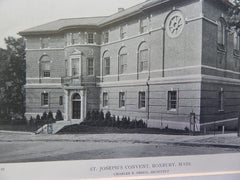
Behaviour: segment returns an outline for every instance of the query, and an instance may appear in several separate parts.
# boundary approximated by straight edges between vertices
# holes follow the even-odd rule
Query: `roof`
[[[80,26],[97,26],[99,22],[105,18],[107,17],[103,16],[101,17],[89,17],[77,18],[61,19],[54,21],[41,25],[19,32],[20,35],[36,34],[43,33],[48,33],[53,32],[60,31],[66,28]]]
[[[102,27],[110,24],[138,14],[149,8],[171,1],[172,0],[146,0],[146,1],[137,5],[131,7],[120,12],[114,14],[110,16],[90,17],[77,18],[61,19],[41,25],[32,28],[19,32],[19,34],[25,36],[23,35],[38,34],[55,33],[69,28],[84,27],[90,27],[88,26],[97,27]],[[221,2],[223,2],[229,5],[229,1],[227,0],[221,0]]]

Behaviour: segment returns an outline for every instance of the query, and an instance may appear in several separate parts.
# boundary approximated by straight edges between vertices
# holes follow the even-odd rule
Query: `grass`
[[[177,134],[181,135],[185,134],[189,134],[189,133],[183,130],[167,129],[148,128],[126,128],[108,127],[98,127],[94,126],[78,125],[68,125],[70,126],[65,126],[63,129],[58,132],[58,134],[96,134],[115,133],[133,133],[152,134],[173,134],[177,135]]]

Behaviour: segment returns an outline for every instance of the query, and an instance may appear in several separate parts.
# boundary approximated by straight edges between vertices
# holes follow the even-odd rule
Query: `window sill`
[[[177,109],[171,109],[167,110],[167,114],[168,113],[172,114],[170,113],[175,114],[177,113]]]

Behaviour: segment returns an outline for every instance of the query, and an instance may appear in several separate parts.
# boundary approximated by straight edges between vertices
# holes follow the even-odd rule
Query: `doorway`
[[[74,93],[76,94],[73,94],[72,99],[72,119],[80,119],[81,117],[81,97],[78,93]]]

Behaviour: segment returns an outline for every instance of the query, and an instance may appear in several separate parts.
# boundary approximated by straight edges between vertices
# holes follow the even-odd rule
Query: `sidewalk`
[[[193,136],[185,135],[173,135],[151,134],[83,134],[65,135],[67,134],[61,135],[36,135],[30,132],[18,132],[4,131],[0,131],[0,142],[29,141],[62,141],[95,142],[120,142],[137,143],[156,144],[160,143],[171,144],[190,145],[195,146],[216,146],[221,147],[240,148],[240,137],[237,137],[237,133],[226,134],[210,135]]]

